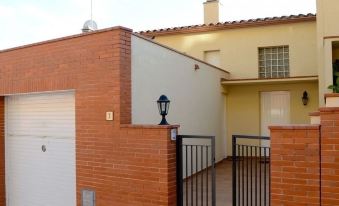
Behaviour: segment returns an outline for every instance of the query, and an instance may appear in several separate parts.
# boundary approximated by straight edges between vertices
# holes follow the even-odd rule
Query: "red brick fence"
[[[330,206],[339,205],[339,107],[327,107],[319,109],[318,115],[320,116],[320,124],[308,125],[274,126],[270,127],[271,131],[271,197],[272,205],[282,205],[286,206],[291,205],[332,205]]]

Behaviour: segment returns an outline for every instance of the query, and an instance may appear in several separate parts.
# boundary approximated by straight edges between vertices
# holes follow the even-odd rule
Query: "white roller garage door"
[[[36,94],[12,96],[6,97],[6,117],[5,121],[6,127],[5,149],[6,153],[6,188],[7,206],[76,206],[75,148],[75,101],[73,92],[64,92],[62,93],[52,93]]]

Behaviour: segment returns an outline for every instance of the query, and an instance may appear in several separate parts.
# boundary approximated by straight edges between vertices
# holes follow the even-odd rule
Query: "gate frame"
[[[212,206],[216,206],[216,179],[215,158],[215,136],[210,136],[190,135],[177,135],[176,146],[176,168],[177,176],[176,174],[177,186],[177,206],[183,206],[183,156],[182,152],[183,140],[184,138],[191,139],[210,139],[211,141],[211,166],[210,166],[212,170]],[[207,165],[207,170],[209,167],[207,163]]]
[[[262,140],[270,140],[272,139],[268,136],[259,136],[241,135],[232,135],[232,205],[234,206],[238,205],[236,203],[236,166],[237,158],[236,149],[236,145],[237,139],[243,139]],[[269,192],[270,190],[270,184],[269,186]],[[269,205],[270,203],[270,197],[269,199]]]

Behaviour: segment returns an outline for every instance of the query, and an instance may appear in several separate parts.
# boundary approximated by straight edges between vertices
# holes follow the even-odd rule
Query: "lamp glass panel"
[[[166,113],[165,108],[166,110],[166,102],[161,102],[161,113],[162,115]]]
[[[160,115],[162,114],[161,107],[161,103],[160,102],[156,103],[158,104],[158,108]]]
[[[303,97],[302,100],[303,104],[306,105],[307,105],[308,101],[308,98],[307,97]]]
[[[166,115],[167,115],[169,111],[169,107],[170,103],[168,101],[166,104]]]

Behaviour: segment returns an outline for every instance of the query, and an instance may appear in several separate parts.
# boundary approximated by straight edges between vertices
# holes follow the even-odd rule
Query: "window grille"
[[[259,78],[284,78],[289,77],[289,46],[278,46],[276,47],[271,47],[259,48]]]

